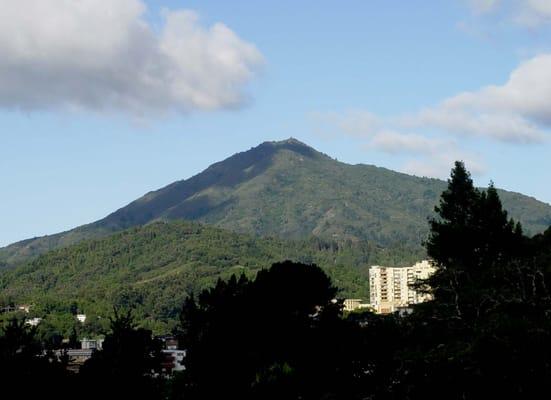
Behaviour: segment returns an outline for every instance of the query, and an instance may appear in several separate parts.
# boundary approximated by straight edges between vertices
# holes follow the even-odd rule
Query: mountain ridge
[[[418,247],[427,234],[426,219],[430,216],[446,183],[438,179],[414,176],[367,164],[350,165],[334,159],[293,138],[281,141],[269,141],[213,164],[201,172],[189,178],[173,182],[157,190],[151,191],[99,220],[61,233],[20,241],[0,249],[0,263],[15,264],[55,248],[64,247],[86,239],[103,237],[128,228],[147,224],[155,221],[192,220],[214,225],[240,233],[298,239],[313,236],[340,241],[370,240],[379,245],[388,246],[404,241]],[[551,222],[551,206],[536,199],[517,193],[500,190],[505,208],[533,234],[543,231]]]

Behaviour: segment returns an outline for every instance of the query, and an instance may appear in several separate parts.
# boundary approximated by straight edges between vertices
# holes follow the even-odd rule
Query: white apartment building
[[[423,302],[430,299],[429,295],[418,292],[409,286],[414,283],[419,279],[427,279],[435,270],[429,261],[425,260],[415,264],[411,267],[394,267],[374,266],[370,267],[369,273],[370,285],[370,299],[371,307],[378,313],[391,313],[409,305]]]

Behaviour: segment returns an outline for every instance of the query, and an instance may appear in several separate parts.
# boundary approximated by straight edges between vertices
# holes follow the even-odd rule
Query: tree
[[[330,280],[318,266],[287,262],[274,264],[270,269],[260,271],[255,280],[233,276],[227,281],[219,280],[214,288],[203,291],[196,301],[194,297],[189,297],[184,304],[181,317],[181,330],[187,354],[185,362],[186,371],[177,384],[182,390],[173,397],[191,399],[216,398],[268,399],[275,398],[320,398],[329,391],[337,390],[336,380],[340,379],[339,367],[343,358],[349,354],[344,348],[349,343],[337,339],[346,328],[340,317],[341,306],[333,301],[336,291]]]
[[[85,383],[102,382],[102,385],[93,386],[89,396],[109,396],[117,398],[146,398],[150,399],[161,398],[160,381],[157,376],[161,371],[161,343],[152,337],[151,331],[136,327],[131,310],[124,312],[115,308],[114,317],[110,319],[111,323],[111,333],[106,336],[103,345],[103,349],[94,353],[90,359],[81,367],[80,377]]]
[[[431,230],[426,249],[438,268],[436,273],[421,285],[428,286],[434,297],[431,302],[418,306],[416,312],[400,324],[405,346],[394,353],[394,359],[400,360],[400,367],[393,377],[395,397],[417,399],[447,398],[452,399],[505,398],[534,398],[549,390],[551,350],[551,310],[544,269],[544,248],[550,248],[545,235],[530,239],[523,235],[521,226],[508,218],[493,184],[485,191],[477,190],[463,164],[458,162],[452,172],[452,176],[436,210],[438,217],[430,221]]]
[[[483,193],[474,187],[472,180],[463,163],[456,162],[449,181],[447,190],[442,193],[440,203],[435,209],[437,217],[429,221],[431,230],[426,245],[428,254],[436,265],[438,271],[425,283],[434,296],[434,306],[441,311],[441,316],[449,316],[469,323],[483,315],[485,311],[495,306],[497,291],[504,289],[499,283],[501,274],[509,264],[522,255],[525,243],[521,226],[508,219],[507,213],[503,208],[497,192],[492,183]]]
[[[0,374],[4,383],[2,389],[4,393],[16,392],[20,398],[35,398],[39,396],[53,396],[54,392],[49,388],[62,387],[67,389],[68,393],[56,393],[57,398],[69,398],[68,394],[71,390],[72,381],[63,364],[53,352],[43,350],[41,343],[36,339],[36,327],[30,327],[25,323],[25,319],[19,319],[13,318],[4,326],[0,330]]]

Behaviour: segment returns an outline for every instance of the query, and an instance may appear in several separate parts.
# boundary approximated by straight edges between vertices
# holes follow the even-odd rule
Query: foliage
[[[141,323],[146,324],[147,302],[159,299],[143,289],[147,282],[177,282],[181,270],[197,281],[185,281],[185,286],[163,286],[177,293],[187,292],[175,330],[187,352],[184,371],[166,382],[156,377],[160,369],[159,344],[146,327],[137,328],[132,315],[117,308],[103,347],[85,365],[77,379],[68,375],[46,346],[37,339],[37,330],[16,319],[7,322],[0,335],[0,368],[9,385],[32,382],[31,398],[45,393],[32,393],[35,388],[51,387],[62,388],[57,398],[72,394],[73,387],[86,387],[85,398],[131,398],[208,399],[212,398],[321,400],[325,399],[420,400],[443,399],[458,400],[543,398],[551,386],[551,228],[531,238],[524,234],[521,226],[509,218],[493,185],[484,191],[475,188],[464,165],[457,162],[431,223],[426,248],[438,271],[415,286],[432,294],[432,300],[415,306],[412,315],[376,315],[365,311],[341,316],[342,304],[334,300],[338,292],[329,275],[339,260],[362,260],[377,256],[377,251],[356,253],[354,245],[318,240],[300,243],[269,239],[262,240],[192,223],[156,224],[119,233],[108,240],[92,241],[48,254],[20,269],[1,275],[4,283],[39,285],[53,291],[37,311],[70,315],[89,306],[62,296],[64,290],[85,288],[98,295],[109,293],[103,286],[86,286],[89,279],[104,276],[128,283],[107,298],[122,307],[135,306]],[[323,268],[294,261],[275,263],[269,270],[260,269],[261,263],[291,253],[310,262],[320,259],[328,264]],[[67,319],[67,329],[76,334],[74,319]],[[2,301],[12,302],[15,294],[7,290]],[[187,264],[192,266],[172,272],[174,267]],[[215,285],[207,286],[208,279],[216,279]],[[162,270],[161,277],[148,275]]]
[[[350,353],[343,351],[347,344],[334,341],[347,328],[340,316],[341,305],[331,302],[337,292],[329,279],[322,270],[314,265],[287,262],[274,264],[269,270],[261,270],[253,281],[242,275],[239,279],[233,276],[226,282],[220,280],[214,288],[203,291],[196,300],[190,296],[183,305],[181,320],[183,345],[187,350],[185,364],[186,370],[176,383],[181,390],[172,397],[190,399],[219,398],[261,399],[308,398],[334,390],[332,384],[339,375],[340,361]]]
[[[260,268],[285,259],[319,264],[342,290],[338,296],[368,298],[368,265],[378,263],[394,265],[398,260],[413,262],[424,255],[403,249],[381,249],[364,242],[358,243],[352,242],[338,243],[315,238],[303,241],[287,241],[275,238],[256,238],[190,222],[154,223],[140,228],[133,228],[104,239],[88,241],[43,255],[23,266],[0,273],[0,295],[15,302],[31,304],[33,316],[42,317],[45,331],[53,327],[66,338],[75,328],[80,337],[103,334],[108,330],[107,319],[112,306],[134,308],[137,321],[143,326],[162,334],[175,327],[181,305],[187,296],[212,286],[219,278],[243,273],[252,278]],[[85,324],[78,323],[73,315],[75,307],[87,315]]]
[[[131,311],[122,312],[115,307],[113,317],[110,321],[111,332],[105,337],[102,350],[94,352],[92,356],[80,369],[79,379],[84,383],[101,382],[100,386],[88,386],[89,392],[85,395],[91,398],[133,398],[162,399],[162,382],[158,376],[161,371],[161,343],[153,338],[151,332],[145,329],[136,327]]]
[[[177,392],[195,398],[224,389],[240,398],[250,399],[273,398],[304,399],[436,399],[539,398],[551,388],[551,295],[548,289],[551,276],[551,229],[533,238],[524,237],[520,225],[509,219],[493,186],[486,191],[475,189],[463,163],[457,163],[433,219],[427,249],[438,271],[425,282],[419,282],[417,286],[432,293],[433,300],[416,306],[410,316],[389,315],[381,316],[367,312],[349,314],[346,321],[329,317],[327,325],[310,324],[304,336],[294,333],[292,320],[280,319],[279,312],[286,313],[285,297],[273,296],[276,291],[294,297],[293,278],[276,279],[258,292],[248,289],[256,283],[234,279],[202,295],[197,302],[190,298],[184,307],[182,328],[190,350],[189,371]],[[219,358],[225,359],[225,368],[231,370],[230,382],[226,382],[223,374],[208,375],[203,363],[206,359],[216,364]],[[266,391],[256,391],[253,376],[261,381]],[[315,343],[316,350],[309,354],[310,343]],[[271,355],[263,365],[264,354]],[[335,357],[335,348],[343,357]],[[301,375],[305,369],[313,373]],[[314,374],[319,379],[309,380]],[[249,291],[260,296],[248,295]]]
[[[419,306],[409,318],[389,320],[392,334],[400,345],[391,347],[387,359],[374,362],[375,370],[385,371],[387,376],[375,390],[364,388],[378,398],[438,399],[537,398],[548,391],[551,374],[551,298],[548,290],[550,279],[550,230],[531,239],[523,235],[521,227],[508,218],[492,185],[485,193],[475,189],[463,163],[456,163],[448,186],[436,211],[438,216],[431,221],[431,234],[427,243],[428,253],[436,263],[437,272],[420,286],[430,285],[434,299]],[[371,325],[367,331],[379,338],[384,336],[385,331],[378,331]]]
[[[87,239],[107,236],[124,229],[161,220],[195,220],[238,232],[261,236],[275,236],[287,239],[304,239],[313,235],[327,241],[334,241],[338,243],[368,241],[378,246],[393,247],[405,245],[418,253],[428,233],[426,221],[445,186],[445,181],[416,177],[368,165],[348,165],[337,161],[291,138],[281,142],[266,142],[257,147],[214,164],[199,174],[189,179],[173,183],[161,189],[147,194],[101,220],[60,234],[31,239],[0,249],[0,262],[16,263],[55,248],[64,247]],[[551,206],[516,193],[499,191],[506,207],[514,217],[521,221],[528,233],[535,234],[543,231],[551,222]]]
[[[0,372],[3,384],[2,389],[3,393],[17,393],[18,398],[54,397],[62,399],[69,397],[72,382],[63,362],[50,351],[45,351],[36,335],[36,329],[27,325],[24,319],[14,318],[4,323],[0,331]],[[51,382],[64,382],[68,392],[56,393],[55,386],[51,386]]]
[[[504,275],[509,264],[522,255],[525,242],[520,224],[515,224],[513,220],[508,220],[507,212],[503,210],[501,202],[493,184],[485,193],[475,189],[463,164],[458,162],[453,170],[448,189],[443,192],[440,204],[436,209],[439,217],[430,221],[431,232],[427,245],[428,253],[438,267],[437,271],[427,282],[440,304],[452,307],[446,313],[453,313],[457,318],[470,319],[483,316],[486,310],[491,310],[496,304],[496,296],[506,295],[502,291],[508,283],[503,281]]]

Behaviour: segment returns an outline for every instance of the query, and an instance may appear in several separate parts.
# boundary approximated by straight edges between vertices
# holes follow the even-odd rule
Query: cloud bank
[[[548,131],[551,127],[551,81],[551,54],[542,54],[524,62],[510,74],[508,81],[503,85],[492,85],[473,92],[465,92],[444,100],[440,105],[424,110],[409,118],[409,123],[414,126],[438,128],[455,134],[484,136],[501,141],[517,143],[535,143],[545,141],[548,136]]]
[[[534,27],[545,24],[551,23],[551,2],[548,0],[467,0],[468,5],[475,14],[487,14],[502,11],[514,22],[520,25],[530,27]]]
[[[422,175],[441,177],[446,176],[448,169],[443,167],[452,163],[456,159],[464,159],[475,174],[484,172],[484,165],[479,156],[463,149],[460,143],[467,138],[478,138],[517,145],[525,145],[546,142],[551,136],[551,54],[542,54],[520,64],[511,74],[504,84],[487,86],[475,91],[460,93],[448,98],[433,106],[404,115],[399,115],[383,118],[373,114],[369,110],[326,114],[318,113],[314,115],[317,123],[326,125],[324,130],[361,138],[366,142],[366,147],[390,154],[401,155],[409,157],[403,168],[406,172]],[[431,133],[421,135],[420,131]]]
[[[246,87],[263,63],[263,57],[253,44],[246,42],[224,24],[217,23],[209,27],[201,26],[197,13],[187,10],[163,11],[161,27],[154,26],[143,18],[147,9],[141,0],[0,0],[0,107],[7,109],[35,110],[70,109],[100,112],[123,112],[139,116],[145,116],[175,112],[186,113],[198,110],[228,109],[239,107],[247,100]]]

